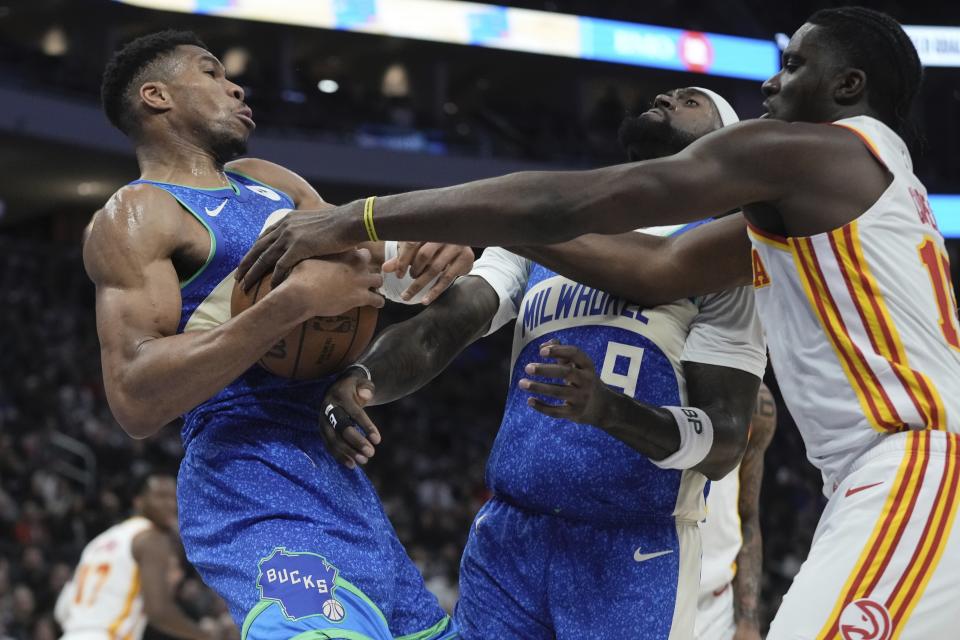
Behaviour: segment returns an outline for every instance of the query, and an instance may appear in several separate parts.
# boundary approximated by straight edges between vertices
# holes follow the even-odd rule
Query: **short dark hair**
[[[923,77],[923,69],[914,45],[899,23],[887,14],[862,7],[853,6],[816,11],[807,22],[821,27],[829,39],[831,45],[840,55],[846,65],[862,70],[868,77],[868,103],[878,112],[881,120],[902,135],[909,126],[910,113]]]
[[[101,87],[101,100],[103,108],[110,122],[128,136],[136,127],[136,123],[132,116],[132,106],[128,93],[133,81],[154,62],[170,53],[181,45],[193,45],[206,49],[206,45],[191,31],[165,30],[136,38],[125,45],[112,55],[104,70]]]

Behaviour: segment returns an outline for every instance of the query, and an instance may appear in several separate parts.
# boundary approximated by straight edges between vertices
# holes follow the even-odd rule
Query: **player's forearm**
[[[741,523],[743,542],[736,560],[737,572],[733,582],[733,588],[735,620],[738,624],[747,623],[759,628],[759,606],[760,586],[762,575],[762,538],[760,531],[758,515],[755,511],[749,514],[741,514]]]
[[[655,461],[662,461],[678,451],[681,444],[680,430],[673,413],[660,407],[654,407],[637,401],[622,394],[609,389],[609,397],[599,427],[637,451]],[[701,409],[709,416],[713,425],[713,442],[710,450],[700,463],[693,467],[712,480],[720,479],[736,466],[742,455],[745,444],[746,426],[738,424],[735,417],[720,409],[712,408]]]
[[[646,306],[652,306],[684,297],[673,295],[671,289],[676,287],[674,275],[666,258],[669,254],[670,239],[642,233],[629,232],[624,234],[609,236],[590,234],[560,244],[510,247],[510,251],[534,261],[572,280]]]
[[[608,397],[604,399],[605,409],[596,426],[652,460],[661,460],[667,458],[678,450],[681,442],[679,430],[672,414],[664,409],[641,403],[621,393],[608,389]]]
[[[431,305],[412,319],[391,326],[378,336],[359,360],[370,372],[376,388],[372,404],[384,404],[413,393],[441,373],[463,349],[482,335],[496,312],[499,303],[496,292],[481,277],[469,276],[455,283]]]
[[[306,318],[303,305],[281,288],[272,292],[247,310],[217,328],[145,340],[136,347],[135,353],[116,366],[105,366],[105,379],[108,399],[115,417],[128,434],[136,438],[148,437],[168,423],[216,394],[250,367],[280,339]]]
[[[376,200],[373,220],[379,237],[402,240],[429,240],[476,246],[498,246],[535,245],[562,242],[585,233],[620,233],[644,226],[691,221],[698,218],[696,210],[707,206],[699,202],[691,206],[682,206],[671,200],[668,184],[664,181],[662,168],[621,165],[590,171],[566,172],[523,172],[451,187],[386,196]],[[367,238],[362,223],[362,202],[351,205],[356,214],[345,219],[347,237],[355,242]]]

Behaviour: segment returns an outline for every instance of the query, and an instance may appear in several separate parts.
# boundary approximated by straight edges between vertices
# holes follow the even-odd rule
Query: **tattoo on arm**
[[[359,361],[369,369],[376,387],[373,404],[384,404],[414,392],[438,375],[462,350],[481,336],[489,326],[499,306],[498,294],[481,277],[469,276],[457,282],[432,304],[413,318],[387,328],[373,342]]]
[[[762,538],[759,520],[759,501],[763,470],[764,454],[773,436],[776,422],[776,407],[772,395],[765,385],[761,385],[751,422],[751,433],[746,452],[740,466],[740,493],[738,502],[743,542],[737,558],[737,573],[733,581],[735,619],[738,623],[748,622],[759,628],[759,605],[762,574]]]

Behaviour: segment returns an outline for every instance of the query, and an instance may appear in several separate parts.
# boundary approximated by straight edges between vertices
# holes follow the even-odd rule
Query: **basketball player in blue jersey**
[[[693,631],[700,572],[699,529],[706,478],[720,478],[738,463],[746,441],[747,425],[766,359],[750,290],[743,288],[645,309],[628,302],[634,258],[611,243],[589,256],[566,247],[542,250],[550,268],[500,249],[488,249],[468,277],[461,280],[416,318],[387,330],[328,393],[329,412],[338,419],[324,433],[340,459],[348,462],[370,445],[348,421],[353,418],[368,435],[378,432],[361,408],[366,404],[386,402],[412,391],[440,372],[454,355],[475,339],[516,317],[511,383],[503,420],[487,467],[487,481],[494,494],[475,519],[462,560],[456,622],[464,639],[691,638]],[[633,159],[669,154],[736,117],[726,101],[705,89],[685,88],[658,97],[652,110],[624,122],[621,138]],[[579,282],[563,276],[593,261],[609,266],[609,272]]]
[[[96,308],[106,393],[115,418],[132,437],[145,438],[182,414],[185,452],[178,483],[180,528],[187,555],[207,583],[225,599],[246,640],[288,638],[302,634],[317,638],[429,639],[454,637],[453,627],[402,548],[369,481],[360,470],[349,470],[333,461],[317,432],[320,401],[331,379],[294,381],[278,377],[253,364],[284,335],[310,317],[335,315],[361,305],[383,306],[376,257],[387,249],[376,244],[323,260],[306,261],[251,308],[231,318],[229,305],[236,264],[266,226],[294,209],[325,206],[318,194],[300,177],[277,165],[252,158],[228,162],[243,152],[254,123],[241,89],[225,78],[222,65],[192,33],[164,32],[137,39],[115,54],[104,73],[103,102],[108,118],[133,140],[142,177],[114,194],[89,225],[84,248],[85,268],[96,286]],[[451,277],[468,270],[473,258],[469,248],[434,247],[430,249]]]

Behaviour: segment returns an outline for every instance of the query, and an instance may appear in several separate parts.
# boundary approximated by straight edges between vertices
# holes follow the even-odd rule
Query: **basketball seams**
[[[360,308],[355,308],[352,312],[354,324],[354,329],[349,344],[337,362],[331,367],[334,371],[339,370],[344,360],[350,353],[360,328]]]
[[[304,341],[308,321],[300,324],[300,336],[295,357],[293,366],[289,376],[292,378],[296,378],[299,367]]]
[[[277,376],[300,380],[319,378],[334,373],[353,360],[369,344],[377,325],[378,311],[373,307],[359,307],[331,317],[318,316],[305,320],[276,342],[272,348],[257,361],[258,365]],[[259,280],[248,292],[243,292],[238,283],[235,284],[231,299],[230,312],[234,316],[249,308],[271,291],[269,277]]]

